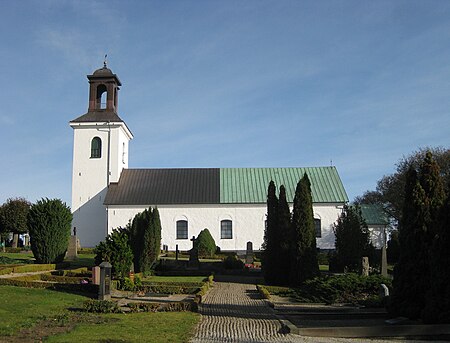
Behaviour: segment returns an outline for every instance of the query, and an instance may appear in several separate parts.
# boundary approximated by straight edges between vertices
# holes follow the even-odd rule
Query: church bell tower
[[[72,228],[76,227],[81,245],[85,247],[93,247],[103,240],[107,234],[107,216],[106,209],[103,203],[110,182],[118,182],[121,173],[124,168],[128,168],[128,151],[129,141],[134,137],[123,120],[118,116],[118,94],[121,84],[119,78],[108,68],[105,60],[103,68],[94,71],[92,75],[87,75],[89,82],[89,101],[87,113],[71,121],[70,125],[74,130],[73,153],[72,188],[72,207],[73,217]]]

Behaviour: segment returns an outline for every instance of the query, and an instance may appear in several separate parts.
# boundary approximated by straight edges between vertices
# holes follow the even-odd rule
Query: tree
[[[448,193],[439,216],[439,229],[431,251],[430,267],[431,277],[430,285],[425,298],[425,307],[422,313],[423,322],[430,323],[443,322],[450,323],[450,255],[449,251],[450,243],[450,195]]]
[[[291,266],[290,281],[293,286],[298,286],[303,282],[318,275],[319,271],[317,256],[316,239],[312,203],[312,199],[310,183],[309,179],[306,173],[298,183],[296,189],[294,200],[292,220],[292,229],[293,235],[291,253]]]
[[[396,166],[396,172],[392,174],[383,176],[377,183],[376,191],[368,191],[362,196],[356,198],[354,203],[376,203],[381,204],[394,222],[400,222],[405,196],[406,175],[410,166],[418,172],[422,163],[426,156],[427,152],[431,153],[435,162],[439,167],[440,175],[443,179],[443,183],[448,187],[444,190],[448,193],[450,185],[450,149],[438,148],[422,148],[401,159]]]
[[[276,261],[279,248],[277,231],[278,217],[278,199],[276,195],[276,189],[274,181],[270,181],[268,188],[267,203],[267,213],[266,226],[264,234],[262,266],[263,266],[265,281],[269,284],[277,283],[277,265]]]
[[[394,264],[398,262],[400,254],[400,250],[399,235],[398,230],[394,230],[390,233],[390,237],[387,243],[387,259],[389,263]]]
[[[59,199],[46,199],[40,200],[31,206],[28,215],[28,225],[31,243],[31,248],[37,263],[58,263],[63,261],[66,253],[69,241],[72,218],[72,214],[69,207]]]
[[[283,285],[289,284],[290,276],[290,265],[291,255],[290,246],[292,238],[291,214],[289,206],[286,197],[286,191],[284,185],[281,185],[280,188],[278,206],[277,212],[278,214],[278,222],[277,226],[279,241],[280,241],[279,245],[278,260],[277,258],[278,264],[278,275],[279,283]]]
[[[159,257],[161,240],[161,227],[159,213],[157,209],[149,208],[140,213],[136,214],[132,222],[131,229],[130,239],[134,257],[134,267],[137,272],[147,272],[152,269],[154,264]]]
[[[2,232],[7,233],[14,232],[13,247],[17,248],[18,236],[20,234],[28,232],[27,223],[27,218],[28,214],[31,204],[26,199],[22,198],[10,198],[2,205],[0,213],[0,227],[2,228]]]
[[[437,248],[440,227],[439,215],[444,201],[444,190],[438,165],[433,159],[431,152],[427,152],[419,168],[419,173],[416,172],[415,168],[411,165],[407,173],[405,191],[405,195],[399,228],[400,258],[394,270],[394,280],[393,284],[394,290],[392,297],[392,309],[393,314],[416,318],[420,317],[425,307],[425,295],[430,288],[434,278],[432,270],[433,250]]]
[[[333,227],[333,229],[335,236],[335,252],[336,262],[340,270],[358,271],[360,267],[362,257],[370,255],[372,248],[369,231],[367,225],[362,217],[361,210],[358,205],[350,206],[344,204],[344,208],[336,223]]]
[[[106,237],[105,241],[100,242],[95,248],[94,253],[96,254],[95,259],[96,266],[105,261],[110,262],[112,266],[112,273],[115,277],[122,278],[127,277],[130,271],[130,268],[133,261],[133,254],[129,243],[130,227],[124,228],[118,227],[120,228],[115,229]]]
[[[216,246],[215,242],[208,229],[206,228],[200,232],[196,240],[195,241],[195,247],[194,247],[198,252],[198,256],[201,257],[206,258],[211,257],[215,254],[216,250]]]

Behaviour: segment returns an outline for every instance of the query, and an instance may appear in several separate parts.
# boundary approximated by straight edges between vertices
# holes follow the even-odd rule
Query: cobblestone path
[[[275,316],[272,309],[262,300],[257,291],[254,284],[245,284],[235,283],[215,282],[214,288],[209,293],[203,300],[199,310],[202,315],[202,319],[197,329],[196,335],[192,341],[194,343],[239,342],[298,342],[298,338],[291,335],[285,335],[281,333],[282,326]]]

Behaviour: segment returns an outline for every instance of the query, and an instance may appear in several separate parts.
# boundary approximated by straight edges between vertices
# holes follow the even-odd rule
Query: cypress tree
[[[312,199],[310,182],[306,172],[303,177],[297,184],[294,200],[294,204],[292,220],[292,229],[293,233],[290,281],[293,286],[297,286],[306,280],[314,277],[319,274],[319,269],[317,257],[316,240],[312,204]]]
[[[130,239],[134,257],[134,266],[136,271],[141,272],[147,272],[151,270],[154,264],[159,257],[161,240],[161,227],[159,213],[156,207],[155,209],[149,208],[140,213],[137,214],[132,221]]]
[[[286,197],[286,191],[284,185],[281,185],[280,188],[278,206],[278,235],[280,242],[280,250],[278,256],[278,275],[279,283],[285,285],[289,284],[290,266],[290,247],[292,238],[291,225],[291,215],[289,206]]]
[[[278,246],[277,228],[278,220],[278,200],[276,194],[275,182],[270,181],[268,188],[267,203],[267,215],[263,246],[263,268],[265,281],[269,284],[277,283],[277,266],[276,262],[279,251]]]

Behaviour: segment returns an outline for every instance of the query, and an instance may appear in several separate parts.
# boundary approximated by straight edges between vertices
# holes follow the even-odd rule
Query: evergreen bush
[[[370,239],[370,234],[367,225],[362,217],[361,211],[358,205],[352,206],[345,205],[342,213],[333,228],[335,235],[335,246],[336,252],[330,264],[330,269],[342,272],[345,267],[348,271],[359,271],[362,257],[367,256],[369,257],[374,254],[374,249]]]
[[[129,242],[129,228],[118,228],[113,230],[111,234],[106,237],[105,241],[100,242],[94,249],[95,255],[95,264],[98,265],[104,261],[110,262],[112,266],[112,273],[114,277],[123,278],[128,276],[133,259],[133,254]]]
[[[66,253],[69,241],[72,218],[72,214],[69,207],[59,199],[46,199],[39,200],[39,201],[31,206],[28,215],[28,225],[32,251],[37,263],[58,263],[63,261]]]
[[[196,240],[195,241],[195,247],[193,248],[197,249],[199,257],[204,258],[213,257],[216,251],[216,244],[208,229],[206,228],[200,232]]]

